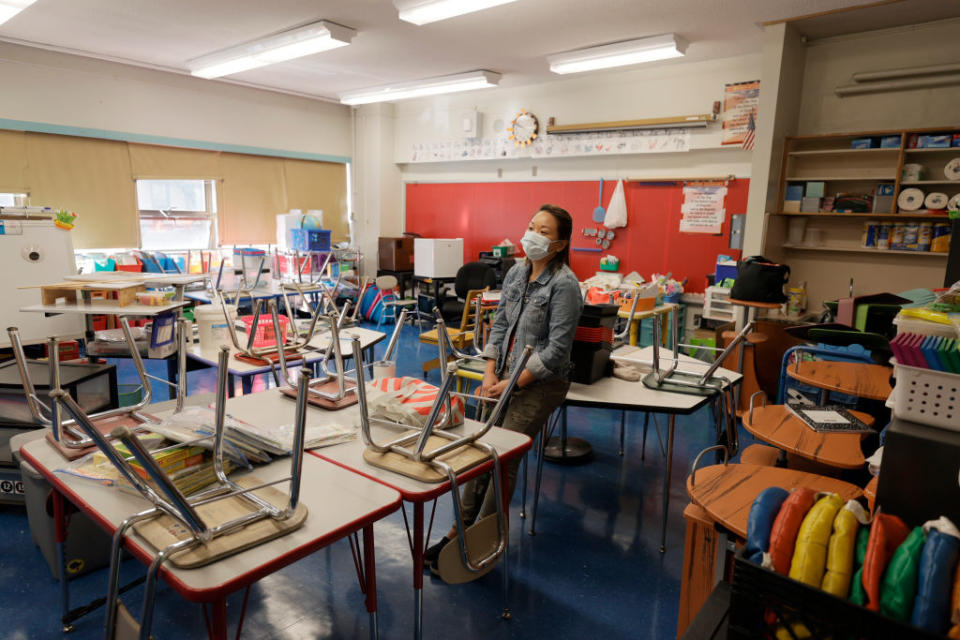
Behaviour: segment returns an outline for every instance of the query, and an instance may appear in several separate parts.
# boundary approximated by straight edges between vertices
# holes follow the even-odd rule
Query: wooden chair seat
[[[889,380],[892,372],[890,367],[866,363],[830,361],[803,361],[786,367],[787,376],[800,382],[825,390],[839,392],[867,399],[886,401],[892,390]]]
[[[753,464],[761,466],[775,466],[780,456],[780,452],[777,448],[765,445],[758,444],[754,444],[745,448],[740,455],[739,463],[748,464]]]
[[[745,413],[742,420],[745,429],[756,437],[782,450],[827,466],[843,469],[861,469],[865,461],[860,445],[863,435],[858,433],[829,433],[817,432],[811,428],[784,405],[769,405],[765,407],[755,407],[752,413]],[[874,418],[865,413],[853,411],[852,414],[869,426],[873,426]]]

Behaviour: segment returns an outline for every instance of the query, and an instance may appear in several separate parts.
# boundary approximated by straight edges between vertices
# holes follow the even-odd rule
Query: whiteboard
[[[5,328],[18,327],[24,344],[40,343],[52,336],[66,339],[82,337],[85,328],[83,315],[66,314],[47,317],[39,313],[24,313],[18,309],[41,302],[40,289],[20,289],[19,287],[61,282],[66,276],[76,274],[76,269],[71,232],[57,228],[51,220],[0,220],[3,227],[0,237],[0,303],[0,348],[11,345]]]

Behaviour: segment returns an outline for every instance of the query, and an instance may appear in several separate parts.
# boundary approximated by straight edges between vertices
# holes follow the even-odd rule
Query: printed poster
[[[751,118],[756,122],[759,99],[760,80],[755,81],[727,84],[725,88],[722,122],[722,136],[721,145],[743,145],[750,129]]]
[[[718,235],[722,233],[722,226],[725,219],[725,199],[728,190],[725,181],[715,183],[686,183],[683,188],[683,198],[681,208],[682,215],[679,227],[680,232],[709,234]]]

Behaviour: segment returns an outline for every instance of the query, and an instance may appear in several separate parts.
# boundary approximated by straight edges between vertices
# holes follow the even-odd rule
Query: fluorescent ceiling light
[[[4,23],[19,13],[24,9],[33,4],[36,0],[0,0],[0,24]]]
[[[574,73],[630,65],[683,56],[687,45],[686,41],[674,34],[664,35],[625,41],[548,56],[551,71],[558,74]]]
[[[356,30],[326,21],[321,21],[263,38],[252,42],[226,49],[191,60],[187,65],[192,75],[204,78],[215,78],[293,59],[348,45],[356,34]]]
[[[398,10],[400,19],[417,25],[422,25],[451,18],[457,16],[515,2],[517,0],[394,0],[394,4]]]
[[[392,101],[425,96],[458,92],[497,86],[502,74],[484,70],[459,74],[371,88],[341,94],[340,99],[341,103],[349,105],[358,105],[379,102]]]

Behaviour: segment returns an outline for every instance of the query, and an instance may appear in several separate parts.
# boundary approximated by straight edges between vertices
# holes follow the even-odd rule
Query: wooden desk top
[[[748,307],[752,307],[762,309],[778,309],[782,307],[784,303],[774,303],[750,301],[740,300],[741,299],[728,298],[728,302],[731,304]]]
[[[892,391],[889,379],[893,369],[888,366],[854,362],[820,361],[804,361],[799,363],[789,365],[786,370],[787,375],[799,382],[823,389],[854,395],[862,398],[876,400],[886,400]]]
[[[856,433],[823,433],[815,431],[783,405],[770,405],[765,407],[754,407],[751,420],[749,412],[743,415],[743,426],[754,436],[785,451],[826,465],[843,469],[858,469],[863,467],[865,461],[860,445],[862,434]],[[852,414],[870,427],[874,423],[873,417],[861,412],[853,411]]]
[[[832,478],[784,468],[743,464],[730,464],[702,467],[696,471],[695,485],[691,486],[691,477],[687,478],[687,492],[693,502],[701,507],[717,522],[742,539],[746,537],[747,522],[750,508],[757,495],[763,490],[772,486],[778,486],[787,490],[805,486],[817,491],[826,491],[838,493],[844,501],[862,496],[862,490],[854,485]]]

